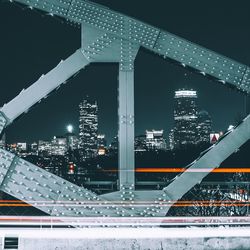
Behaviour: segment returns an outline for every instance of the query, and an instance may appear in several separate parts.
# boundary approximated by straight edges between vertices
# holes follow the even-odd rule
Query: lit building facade
[[[184,148],[190,145],[196,145],[199,137],[197,129],[198,123],[198,119],[197,102],[196,104],[197,98],[197,92],[192,90],[180,90],[175,92],[174,103],[174,122],[173,141],[174,141],[173,145],[174,149]]]
[[[135,139],[135,152],[143,152],[147,150],[146,139],[146,135],[138,135],[140,136],[136,136]]]
[[[107,151],[107,142],[105,138],[105,135],[103,134],[98,134],[97,139],[98,155],[101,156],[106,155]]]
[[[42,156],[47,156],[51,155],[52,146],[51,141],[49,141],[39,140],[38,143],[38,154]]]
[[[22,152],[27,151],[27,143],[25,142],[18,142],[17,145],[17,150],[18,152]]]
[[[97,145],[98,125],[98,118],[97,114],[98,110],[97,102],[95,100],[94,102],[86,99],[80,103],[79,108],[80,113],[79,120],[79,150],[82,160],[92,158],[96,156],[98,147]]]
[[[210,142],[210,136],[212,129],[212,121],[210,116],[207,111],[203,111],[205,110],[198,112],[198,125],[197,129],[198,133],[198,138],[199,136],[198,143],[201,144],[209,144]]]
[[[38,152],[38,143],[37,142],[33,142],[30,146],[30,151],[35,154],[39,153]]]
[[[65,137],[57,136],[56,136],[52,139],[51,144],[51,155],[58,156],[65,156],[67,152],[68,148],[67,144],[67,140]]]
[[[147,129],[146,134],[146,146],[147,150],[166,150],[167,148],[166,141],[163,136],[164,132],[163,130],[154,130],[148,131]]]
[[[98,148],[101,147],[106,147],[107,146],[107,142],[105,137],[106,136],[102,134],[98,134],[97,138],[97,142]]]
[[[79,140],[77,136],[73,133],[67,133],[65,136],[67,144],[67,150],[77,150],[79,147]]]
[[[170,133],[169,134],[169,149],[172,150],[174,149],[174,129],[171,129]]]

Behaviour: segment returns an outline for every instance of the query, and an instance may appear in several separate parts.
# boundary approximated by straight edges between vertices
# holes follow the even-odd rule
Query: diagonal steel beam
[[[60,85],[64,83],[71,77],[90,63],[81,51],[82,50],[77,50],[76,52],[64,61],[61,61],[55,68],[45,75],[43,75],[33,84],[28,88],[21,91],[21,93],[12,100],[6,104],[0,109],[0,113],[2,114],[0,121],[0,134],[5,126],[6,126],[13,122],[17,117],[26,112],[34,105],[39,102],[54,90],[59,89]]]
[[[250,114],[237,126],[233,129],[229,131],[222,139],[210,148],[204,153],[196,160],[188,166],[186,171],[175,178],[167,187],[163,189],[163,192],[154,197],[156,202],[163,202],[169,204],[164,211],[167,213],[170,208],[175,202],[179,200],[192,188],[196,185],[201,183],[204,178],[212,171],[220,166],[223,161],[225,160],[250,139]]]

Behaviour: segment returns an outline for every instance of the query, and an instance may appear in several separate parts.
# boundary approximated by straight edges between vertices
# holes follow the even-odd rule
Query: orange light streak
[[[250,168],[220,168],[212,169],[212,170],[208,168],[190,168],[192,169],[186,168],[136,168],[135,171],[137,173],[182,173],[186,171],[187,172],[192,172],[196,173],[203,172],[222,173],[250,173]],[[103,170],[106,172],[118,172],[118,170],[114,169],[110,169],[112,170]]]
[[[205,168],[194,169],[178,168],[137,168],[135,171],[138,173],[182,173],[186,171],[189,172],[203,172],[222,173],[250,173],[250,168],[221,168],[213,169],[211,172],[211,169]]]

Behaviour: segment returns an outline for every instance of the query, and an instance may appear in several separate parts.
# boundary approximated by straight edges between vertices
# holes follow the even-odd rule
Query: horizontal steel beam
[[[189,67],[194,69],[205,76],[211,76],[223,84],[228,85],[246,93],[250,93],[250,68],[247,66],[193,43],[140,21],[117,12],[98,4],[93,3],[85,0],[53,0],[49,1],[43,0],[15,0],[15,1],[49,13],[52,15],[57,15],[67,20],[81,24],[88,25],[96,29],[112,35],[119,38],[126,39],[130,42],[146,48],[166,58],[172,59],[185,67]]]

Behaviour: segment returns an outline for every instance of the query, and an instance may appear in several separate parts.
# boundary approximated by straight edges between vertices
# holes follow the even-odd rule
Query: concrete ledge
[[[201,250],[206,250],[210,249],[219,250],[237,250],[250,249],[250,228],[246,227],[242,227],[228,228],[223,227],[219,228],[101,228],[67,229],[28,229],[14,230],[8,229],[0,230],[0,236],[3,240],[5,236],[14,235],[19,236],[19,250],[86,250],[127,250],[131,249],[136,250],[190,250],[194,249]]]

